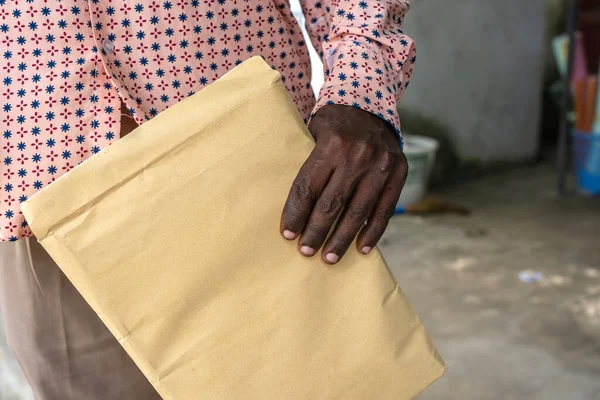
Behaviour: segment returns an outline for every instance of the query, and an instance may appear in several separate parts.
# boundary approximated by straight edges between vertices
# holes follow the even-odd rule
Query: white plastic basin
[[[404,207],[413,203],[423,198],[426,193],[429,180],[435,160],[435,156],[439,145],[437,140],[423,136],[403,134],[404,144],[404,152],[407,158],[409,169],[407,179],[397,206]]]

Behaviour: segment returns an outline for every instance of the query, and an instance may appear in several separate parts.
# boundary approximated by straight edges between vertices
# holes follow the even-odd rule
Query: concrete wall
[[[417,121],[426,121],[428,126],[443,127],[460,160],[488,162],[516,162],[531,159],[537,151],[541,93],[545,55],[545,39],[546,0],[413,0],[411,9],[405,22],[405,31],[417,41],[417,62],[413,79],[401,103],[401,118],[406,115],[403,132],[425,133]],[[431,132],[434,137],[440,132]]]

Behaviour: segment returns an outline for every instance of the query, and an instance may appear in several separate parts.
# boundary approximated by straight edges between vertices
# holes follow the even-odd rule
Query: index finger
[[[329,166],[322,160],[317,159],[314,151],[304,164],[300,170],[292,185],[286,202],[284,206],[281,218],[280,230],[282,235],[289,240],[295,240],[304,229],[316,202],[322,192],[326,186],[333,172],[333,168]]]

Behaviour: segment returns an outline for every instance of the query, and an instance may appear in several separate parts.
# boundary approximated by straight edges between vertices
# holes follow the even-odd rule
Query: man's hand
[[[312,120],[309,128],[316,141],[316,147],[303,166],[293,184],[282,214],[281,233],[287,240],[294,240],[299,236],[299,251],[306,256],[314,256],[322,246],[323,260],[329,264],[336,264],[347,250],[358,233],[357,245],[360,252],[367,255],[382,236],[394,211],[407,175],[408,167],[406,159],[393,128],[380,118],[362,110],[347,106],[327,105],[320,110]],[[337,221],[337,225],[328,240],[328,233]]]

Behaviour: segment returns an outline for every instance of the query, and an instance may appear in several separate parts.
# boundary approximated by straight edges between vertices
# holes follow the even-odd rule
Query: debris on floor
[[[540,281],[544,279],[544,275],[542,272],[529,270],[519,271],[519,278],[522,282],[527,283],[539,282]]]

